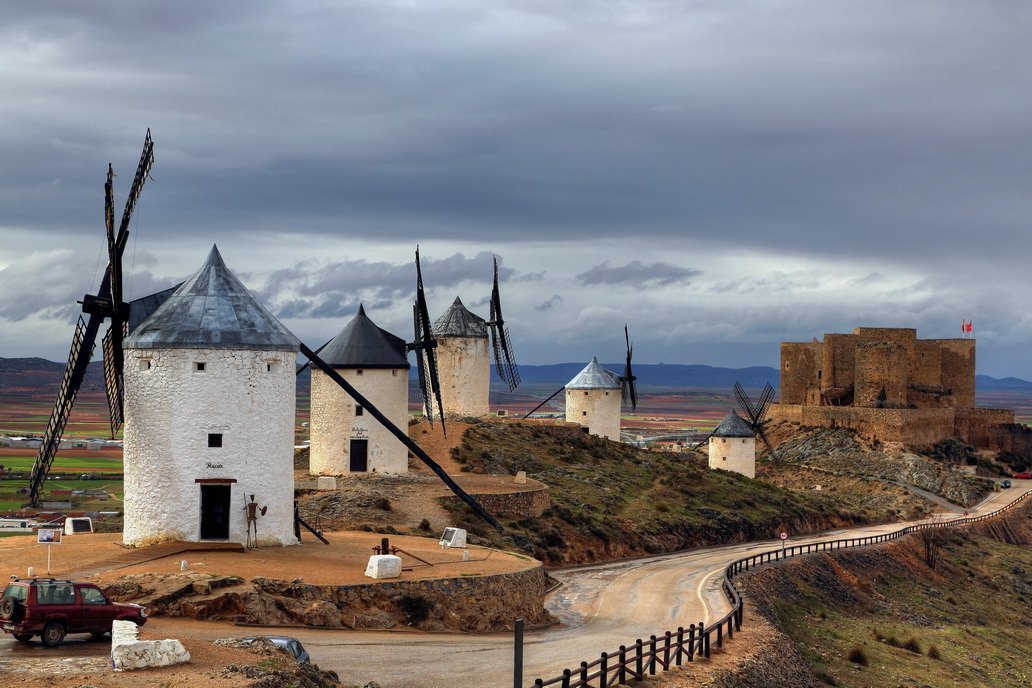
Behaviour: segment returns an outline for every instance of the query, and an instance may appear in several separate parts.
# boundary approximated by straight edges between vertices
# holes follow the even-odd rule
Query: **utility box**
[[[467,540],[467,531],[464,529],[450,527],[445,529],[439,543],[442,547],[457,548],[465,548]]]

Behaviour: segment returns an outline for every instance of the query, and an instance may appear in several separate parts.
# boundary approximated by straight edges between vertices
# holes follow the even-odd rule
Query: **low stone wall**
[[[540,517],[551,504],[547,486],[519,492],[503,493],[471,494],[473,498],[493,516],[517,520]],[[463,503],[456,497],[448,496],[440,499],[449,503],[449,506],[458,506]]]
[[[955,409],[951,408],[887,409],[859,407],[814,406],[794,404],[772,404],[768,416],[775,420],[786,420],[812,427],[841,427],[855,430],[862,436],[883,441],[900,442],[913,446],[931,445],[943,439],[957,437],[979,448],[998,450],[1016,446],[1025,447],[1026,441],[1006,428],[1014,424],[1014,412],[1007,409],[984,408]]]
[[[105,591],[116,599],[136,601],[146,605],[152,615],[182,616],[200,619],[225,620],[262,625],[301,625],[326,628],[381,629],[409,626],[425,630],[447,630],[469,632],[486,632],[510,630],[515,619],[524,618],[529,625],[542,626],[553,621],[543,605],[546,588],[546,578],[542,565],[527,570],[505,574],[335,586],[306,584],[299,579],[292,581],[256,578],[247,583],[220,587],[217,577],[201,574],[133,574],[107,587]]]
[[[901,442],[913,445],[929,445],[955,435],[955,411],[949,408],[925,409],[889,409],[857,407],[811,406],[776,404],[771,406],[769,416],[776,420],[791,420],[810,427],[841,427],[855,430],[862,436],[883,441]]]
[[[138,626],[132,621],[115,620],[112,627],[112,646],[111,650],[112,668],[116,671],[133,670],[154,667],[170,666],[190,662],[191,658],[190,654],[179,640],[173,639],[150,641],[138,641]]]

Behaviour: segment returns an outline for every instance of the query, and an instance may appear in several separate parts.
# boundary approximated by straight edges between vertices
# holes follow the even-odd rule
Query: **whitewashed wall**
[[[755,466],[756,442],[755,438],[721,437],[711,437],[709,441],[709,468],[714,469],[722,469],[739,473],[751,478],[755,478]]]
[[[620,442],[621,416],[621,391],[617,389],[606,390],[600,389],[566,389],[566,421],[587,427],[590,434]]]
[[[352,438],[369,440],[368,461],[369,472],[393,474],[405,473],[408,469],[408,449],[367,411],[361,416],[355,415],[355,401],[331,379],[319,370],[312,370],[310,472],[314,475],[344,475],[350,472],[349,445]],[[404,369],[363,369],[360,376],[357,369],[337,369],[339,373],[397,426],[407,433],[408,413],[408,371]]]
[[[442,390],[442,402],[446,416],[463,416],[480,417],[489,414],[490,358],[488,340],[484,338],[462,337],[439,338],[436,350]]]
[[[297,544],[293,532],[293,459],[295,404],[295,352],[212,349],[126,349],[125,354],[125,429],[124,436],[125,512],[123,541],[134,546],[167,540],[197,541],[200,536],[200,485],[194,481],[200,478],[235,478],[230,501],[230,541],[246,542],[245,496],[254,493],[259,504],[268,507],[267,515],[259,518],[258,530],[261,543]],[[208,433],[223,433],[223,447],[208,448]],[[205,372],[193,370],[197,361],[206,362]]]

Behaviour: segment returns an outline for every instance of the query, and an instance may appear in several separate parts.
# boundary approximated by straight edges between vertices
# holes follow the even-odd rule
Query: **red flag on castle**
[[[973,321],[967,321],[962,318],[962,324],[961,329],[962,333],[971,333],[972,331]]]

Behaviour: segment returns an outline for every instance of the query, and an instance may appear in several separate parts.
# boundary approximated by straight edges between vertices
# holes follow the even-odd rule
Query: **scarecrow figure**
[[[265,516],[267,512],[268,506],[259,507],[255,500],[255,495],[250,494],[250,502],[245,502],[245,508],[247,515],[247,548],[258,548],[257,521],[258,515]]]

